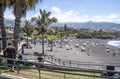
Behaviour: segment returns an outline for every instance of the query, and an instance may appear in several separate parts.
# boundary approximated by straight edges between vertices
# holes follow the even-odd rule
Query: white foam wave
[[[107,44],[112,46],[120,48],[120,41],[111,41],[107,42]]]

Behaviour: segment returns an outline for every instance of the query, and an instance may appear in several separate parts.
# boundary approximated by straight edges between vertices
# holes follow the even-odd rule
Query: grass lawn
[[[41,79],[95,79],[93,77],[83,76],[79,74],[93,75],[96,76],[100,76],[100,73],[93,72],[89,72],[77,71],[73,71],[59,70],[51,71],[53,70],[44,69],[40,71],[41,75],[40,73],[41,77]],[[8,69],[4,69],[3,71],[2,69],[2,73],[4,73],[17,76],[23,77],[29,79],[39,79],[39,74],[38,70],[32,69],[21,69],[18,75],[17,71],[13,72],[9,72]],[[68,72],[69,73],[73,73],[71,74],[64,74]],[[99,79],[103,79],[101,78],[96,78]]]

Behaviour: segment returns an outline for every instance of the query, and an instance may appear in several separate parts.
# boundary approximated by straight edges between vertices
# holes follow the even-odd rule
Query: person
[[[36,40],[34,40],[34,46],[36,46]]]
[[[117,55],[115,54],[117,53],[113,52],[113,56]]]
[[[109,53],[110,53],[110,48],[106,48],[106,52]]]
[[[84,52],[85,52],[85,47],[81,46],[81,51]]]
[[[8,45],[3,52],[4,56],[5,57],[15,59],[16,57],[16,50],[12,43],[10,42],[9,41]],[[10,68],[10,71],[14,71],[14,65],[13,67],[14,61],[12,60],[7,59],[7,63]]]
[[[93,51],[89,49],[87,51],[88,56],[90,56],[90,53]]]

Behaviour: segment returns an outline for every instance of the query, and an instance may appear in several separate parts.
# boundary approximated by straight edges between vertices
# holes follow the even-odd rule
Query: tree
[[[9,2],[9,0],[8,1],[6,0],[0,0],[0,24],[2,37],[2,43],[3,51],[5,49],[7,40],[6,39],[6,34],[4,22],[4,12],[7,5],[7,2]]]
[[[48,12],[45,10],[41,10],[40,8],[40,15],[37,16],[39,17],[33,17],[32,20],[33,22],[34,20],[39,28],[39,34],[42,34],[42,55],[44,55],[44,35],[49,25],[55,22],[57,22],[57,19],[54,17],[50,18],[51,12],[48,11]]]
[[[27,49],[28,47],[28,37],[30,37],[30,36],[33,31],[30,21],[26,20],[25,19],[25,24],[23,29],[22,32],[23,30],[27,37]]]
[[[67,25],[65,23],[64,28],[65,33],[67,30]]]
[[[15,16],[15,21],[14,34],[14,45],[16,48],[17,50],[18,48],[18,41],[20,29],[20,26],[21,18],[26,16],[26,11],[30,9],[31,10],[35,8],[35,5],[39,0],[11,0],[11,3],[10,3],[13,7],[13,12]],[[41,1],[43,0],[40,0]]]
[[[51,28],[49,28],[47,32],[48,36],[47,34],[48,44],[48,45],[51,44],[51,53],[53,50],[53,43],[56,39],[55,30]]]

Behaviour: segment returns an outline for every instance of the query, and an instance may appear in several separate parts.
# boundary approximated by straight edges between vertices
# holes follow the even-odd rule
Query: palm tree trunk
[[[44,33],[42,33],[42,54],[44,57]]]
[[[28,47],[28,33],[27,35],[27,49]]]
[[[20,29],[20,20],[21,18],[19,16],[15,18],[15,22],[14,33],[14,45],[16,49],[17,51],[18,49],[18,42]]]
[[[4,14],[4,10],[3,5],[4,4],[0,3],[0,24],[2,37],[2,49],[4,50],[6,47],[6,40],[7,42],[6,37],[6,33],[4,23],[4,16],[3,18]]]
[[[62,39],[60,42],[60,48],[62,48]]]
[[[51,40],[51,53],[53,50],[53,42]]]
[[[27,31],[27,49],[28,47],[28,29],[26,29]]]

